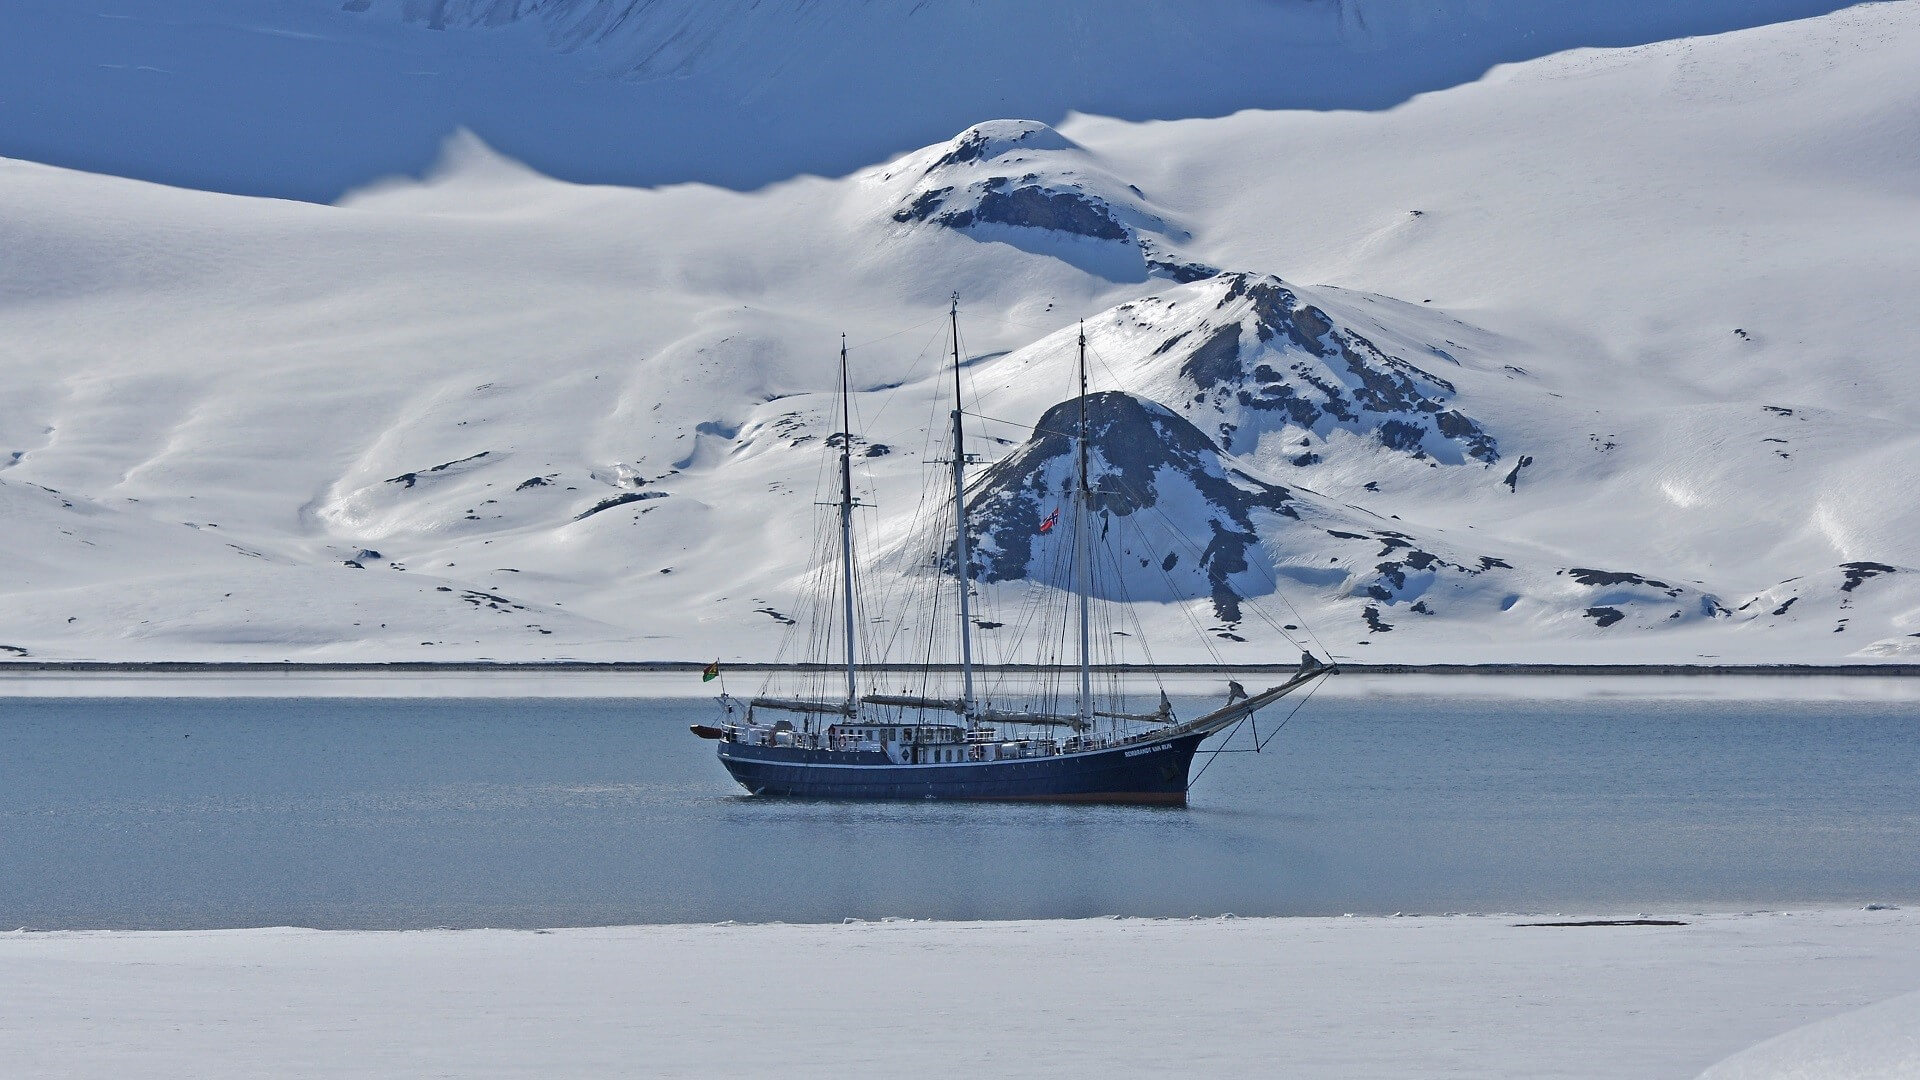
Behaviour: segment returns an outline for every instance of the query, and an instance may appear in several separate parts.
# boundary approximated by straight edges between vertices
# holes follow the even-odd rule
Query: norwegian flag
[[[1039,526],[1038,531],[1041,534],[1049,533],[1057,524],[1058,520],[1058,508],[1055,508],[1046,519],[1043,520]]]

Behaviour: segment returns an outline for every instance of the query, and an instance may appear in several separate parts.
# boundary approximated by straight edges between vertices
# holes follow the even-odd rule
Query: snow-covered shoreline
[[[1684,1077],[1784,1032],[1920,989],[1920,915],[1903,910],[1819,910],[1736,914],[1659,913],[1682,926],[1536,926],[1579,917],[1495,916],[653,926],[558,930],[27,932],[0,935],[0,974],[12,991],[0,1022],[0,1072],[39,1076],[634,1076],[1056,1075]]]

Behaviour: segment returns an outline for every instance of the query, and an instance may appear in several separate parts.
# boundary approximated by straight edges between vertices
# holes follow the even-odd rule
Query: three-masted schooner
[[[753,795],[856,800],[946,799],[1087,802],[1186,805],[1191,764],[1203,741],[1234,728],[1256,712],[1337,669],[1308,655],[1285,681],[1188,720],[1178,719],[1163,689],[1155,712],[1129,712],[1098,708],[1094,692],[1090,608],[1092,571],[1085,331],[1078,337],[1078,418],[1069,504],[1074,515],[1069,590],[1078,637],[1072,710],[998,700],[977,692],[966,486],[958,299],[950,310],[954,383],[951,440],[953,519],[950,571],[957,600],[959,686],[957,697],[863,691],[857,650],[851,395],[844,339],[840,356],[840,433],[827,443],[838,450],[838,615],[843,639],[844,695],[804,697],[757,696],[719,725],[691,725],[696,735],[718,740],[718,758],[736,781]]]

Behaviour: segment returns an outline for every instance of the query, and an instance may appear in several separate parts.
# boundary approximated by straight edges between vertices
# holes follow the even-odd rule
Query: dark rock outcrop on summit
[[[1368,434],[1383,446],[1419,458],[1433,457],[1494,463],[1500,457],[1496,439],[1480,423],[1450,403],[1458,391],[1451,382],[1383,350],[1351,328],[1342,326],[1277,278],[1228,272],[1207,283],[1216,315],[1163,341],[1157,352],[1180,357],[1179,373],[1195,392],[1180,408],[1193,420],[1203,410],[1240,417],[1221,421],[1221,444],[1233,451],[1238,430],[1265,413],[1276,421],[1323,434],[1337,427]],[[1133,306],[1138,318],[1173,305],[1152,297]]]
[[[896,186],[890,216],[895,223],[941,226],[983,241],[999,242],[1068,262],[1112,280],[1143,281],[1152,275],[1185,283],[1217,274],[1217,269],[1182,257],[1177,248],[1191,236],[1157,210],[1138,187],[1117,176],[1096,156],[1041,122],[1028,120],[996,120],[978,124],[882,179],[912,180],[911,186]]]

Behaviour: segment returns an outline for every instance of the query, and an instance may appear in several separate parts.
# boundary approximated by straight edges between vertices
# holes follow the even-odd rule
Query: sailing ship
[[[854,429],[845,340],[840,350],[839,433],[826,444],[838,454],[837,542],[827,580],[837,585],[838,674],[845,685],[813,696],[782,696],[766,691],[740,706],[723,695],[727,715],[719,724],[692,724],[694,734],[717,741],[719,761],[746,791],[756,796],[851,800],[936,799],[1124,803],[1185,806],[1192,764],[1206,739],[1227,735],[1265,708],[1338,670],[1303,650],[1299,668],[1274,686],[1249,694],[1233,681],[1226,704],[1183,720],[1161,686],[1156,708],[1130,711],[1117,690],[1103,699],[1094,690],[1094,484],[1090,483],[1086,334],[1078,333],[1078,423],[1073,438],[1073,472],[1065,503],[1070,510],[1063,596],[1073,610],[1060,626],[1078,631],[1072,664],[1052,664],[1052,674],[1071,679],[1071,689],[1026,687],[1024,698],[982,685],[974,637],[978,621],[973,611],[974,561],[970,546],[958,296],[949,311],[953,380],[950,443],[951,535],[937,542],[944,550],[932,563],[954,602],[958,683],[947,693],[932,693],[925,678],[919,692],[887,692],[885,665],[860,663],[855,552]],[[817,660],[794,668],[818,674],[829,666]],[[1058,520],[1057,509],[1038,529],[1050,534]]]

